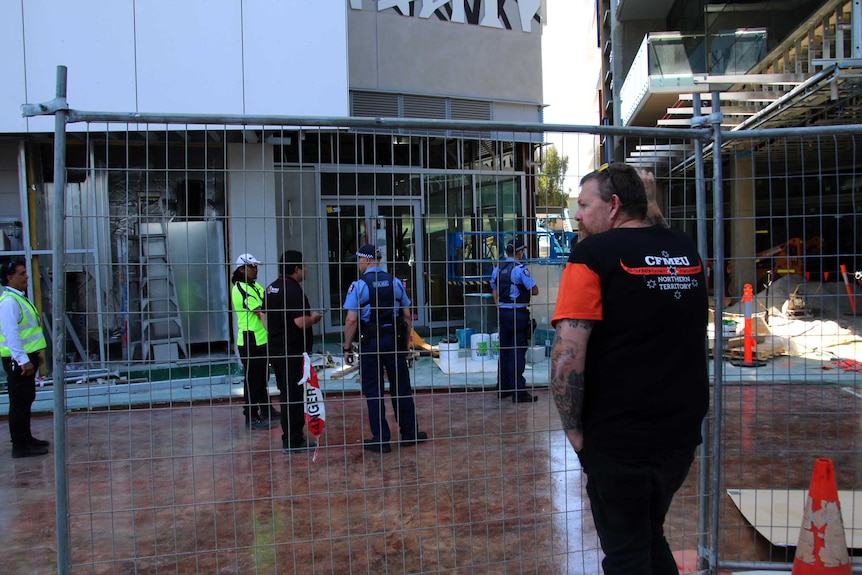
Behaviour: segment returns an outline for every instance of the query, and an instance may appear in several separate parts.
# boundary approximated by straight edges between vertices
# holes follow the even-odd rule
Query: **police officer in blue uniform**
[[[528,307],[531,297],[539,293],[538,287],[529,270],[521,261],[527,248],[520,239],[515,238],[506,245],[507,259],[493,270],[491,282],[494,300],[498,307],[500,347],[498,368],[499,378],[499,395],[501,399],[511,397],[514,403],[533,402],[538,398],[526,392],[526,381],[524,376],[526,353],[532,331],[531,319]]]
[[[402,446],[414,445],[427,439],[427,433],[418,431],[408,366],[406,360],[406,342],[412,332],[412,318],[409,307],[411,302],[401,281],[383,270],[379,262],[379,253],[374,245],[364,245],[351,259],[358,261],[360,278],[349,287],[343,307],[347,311],[343,349],[348,358],[352,357],[352,345],[358,335],[360,348],[359,357],[362,390],[367,402],[372,439],[364,441],[364,450],[386,454],[391,451],[391,436],[385,413],[384,392],[384,367],[390,383],[393,409],[400,428]]]

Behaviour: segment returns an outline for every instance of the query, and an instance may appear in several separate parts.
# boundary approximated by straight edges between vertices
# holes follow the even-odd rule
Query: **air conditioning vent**
[[[443,98],[427,96],[403,95],[403,113],[405,118],[446,119],[446,100]]]
[[[473,100],[467,100],[451,99],[451,119],[458,120],[474,120],[489,121],[492,119],[491,112],[491,106],[490,102],[486,102]]]
[[[388,93],[366,92],[351,92],[351,115],[358,117],[385,117],[392,118],[399,117],[398,95]]]

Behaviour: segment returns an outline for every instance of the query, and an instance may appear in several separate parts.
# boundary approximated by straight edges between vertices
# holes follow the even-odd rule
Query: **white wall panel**
[[[0,10],[0,62],[4,75],[0,81],[0,132],[20,132],[26,130],[26,120],[20,115],[20,105],[26,101],[26,89],[23,81],[24,73],[22,12],[20,3],[10,2],[2,2]]]
[[[75,107],[83,109],[119,111],[132,109],[135,103],[134,44],[132,30],[133,5],[129,1],[103,0],[89,0],[85,3],[44,0],[25,0],[23,18],[24,45],[25,49],[27,98],[34,103],[52,99],[56,92],[56,66],[65,65],[69,68],[68,94]],[[30,131],[53,131],[53,118],[39,118],[30,121]]]
[[[68,99],[71,107],[82,110],[110,111],[234,114],[240,113],[338,116],[348,114],[348,93],[346,7],[343,1],[273,0],[91,0],[66,1],[44,0],[1,1],[0,9],[0,133],[53,131],[52,118],[24,120],[20,115],[20,104],[50,101],[55,95],[56,65],[68,66]]]
[[[243,3],[244,46],[247,113],[260,114],[346,116],[349,112],[348,91],[346,10],[343,0],[312,1],[294,0],[267,0]]]
[[[144,2],[136,2],[137,70],[139,101],[138,109],[142,112],[186,112],[243,114],[241,4],[235,0],[182,0],[148,0]]]

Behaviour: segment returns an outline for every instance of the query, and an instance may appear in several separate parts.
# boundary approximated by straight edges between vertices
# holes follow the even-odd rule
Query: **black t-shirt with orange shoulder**
[[[708,373],[705,343],[708,314],[708,296],[703,266],[693,242],[684,233],[660,226],[642,228],[620,228],[586,238],[575,247],[564,270],[553,320],[554,326],[561,319],[595,320],[587,348],[583,418],[585,443],[611,449],[640,449],[649,450],[697,446],[701,441],[701,422],[708,408]]]

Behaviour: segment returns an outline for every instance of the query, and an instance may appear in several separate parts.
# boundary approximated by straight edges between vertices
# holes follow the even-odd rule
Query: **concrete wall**
[[[265,144],[237,144],[228,144],[227,153],[227,167],[228,260],[232,271],[237,258],[240,254],[251,253],[264,264],[260,266],[258,282],[265,286],[278,277],[277,263],[280,255],[277,234],[276,219],[272,217],[276,212],[275,188],[272,146]]]
[[[541,28],[534,21],[532,33],[521,32],[519,23],[512,24],[515,29],[502,29],[401,15],[392,10],[378,11],[372,7],[361,10],[348,10],[349,81],[351,89],[373,90],[542,104]]]
[[[304,259],[308,264],[308,275],[302,286],[313,309],[321,309],[325,302],[321,283],[326,271],[324,267],[327,260],[322,248],[325,218],[320,216],[320,203],[317,194],[317,171],[309,169],[302,170],[296,169],[275,174],[277,220],[277,237],[280,254],[289,249],[301,251]]]

